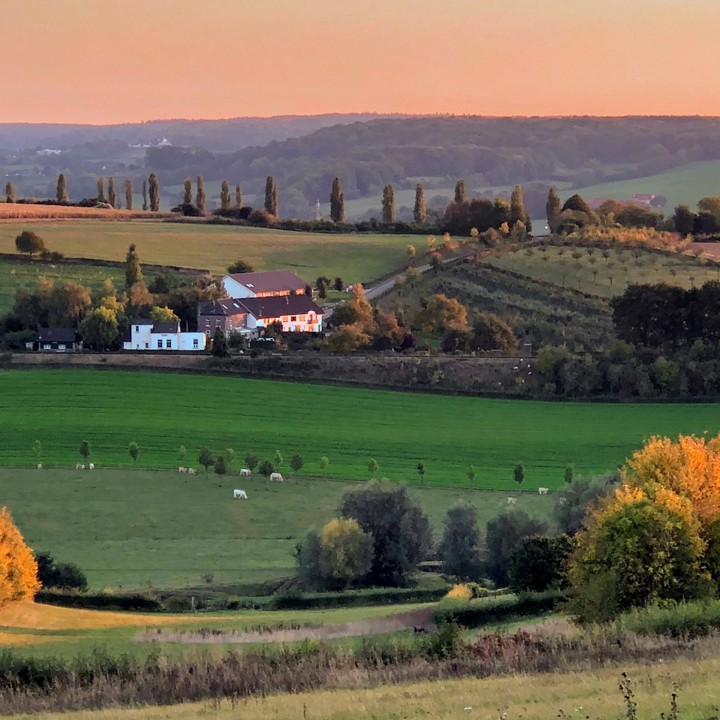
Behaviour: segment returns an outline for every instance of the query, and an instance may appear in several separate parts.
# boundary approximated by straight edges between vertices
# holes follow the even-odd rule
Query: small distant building
[[[654,200],[656,196],[653,194],[644,193],[640,194],[634,194],[630,196],[629,202],[638,205],[645,207],[651,207]]]
[[[181,332],[179,321],[167,321],[157,322],[150,319],[137,319],[132,321],[129,333],[123,344],[124,350],[158,351],[201,351],[206,349],[206,335],[201,332]]]
[[[82,343],[77,332],[74,328],[39,328],[37,336],[36,347],[38,351],[51,352],[72,352],[82,350]]]
[[[264,272],[241,273],[226,275],[222,282],[229,297],[234,299],[245,298],[252,298],[295,295],[301,295],[305,294],[306,283],[292,272],[286,271],[270,271]]]
[[[234,332],[247,332],[247,322],[248,311],[236,298],[227,298],[219,300],[198,303],[198,331],[204,332],[207,337],[212,337],[216,329],[220,329],[226,336]]]
[[[586,200],[587,204],[591,209],[595,210],[599,208],[604,204],[610,200],[609,198],[593,197],[595,198],[590,198]]]

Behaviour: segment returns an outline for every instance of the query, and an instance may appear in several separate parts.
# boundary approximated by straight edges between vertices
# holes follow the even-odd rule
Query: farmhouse
[[[255,272],[226,275],[222,281],[229,298],[235,299],[244,298],[254,298],[297,295],[305,294],[306,283],[296,275],[288,271],[269,271],[267,272]]]
[[[203,302],[198,304],[198,330],[210,337],[218,327],[227,335],[234,332],[256,336],[261,328],[265,328],[274,323],[281,323],[283,332],[299,332],[318,333],[322,331],[323,310],[314,303],[311,297],[303,293],[274,296],[231,298],[209,302]]]
[[[77,351],[82,349],[82,344],[75,329],[71,328],[39,328],[37,336],[36,347],[38,351],[65,352]]]
[[[201,332],[180,332],[180,322],[174,321],[155,322],[149,319],[137,319],[132,321],[129,334],[123,344],[124,350],[173,351],[203,351],[206,347],[206,335]]]

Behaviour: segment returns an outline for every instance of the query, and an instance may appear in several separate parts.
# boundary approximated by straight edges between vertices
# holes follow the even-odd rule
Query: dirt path
[[[134,637],[137,642],[148,642],[199,644],[254,644],[272,642],[293,642],[307,639],[316,640],[324,640],[382,634],[417,628],[422,628],[429,632],[434,626],[432,620],[433,608],[424,608],[381,618],[348,623],[327,625],[307,625],[300,627],[288,627],[278,626],[245,631],[203,629],[186,631],[158,628],[145,630]]]

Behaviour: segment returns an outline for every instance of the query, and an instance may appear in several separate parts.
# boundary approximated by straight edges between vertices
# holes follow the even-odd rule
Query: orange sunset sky
[[[126,0],[102,3],[86,0],[0,0],[0,46],[4,63],[0,122],[56,122],[117,123],[163,118],[212,118],[341,112],[447,113],[496,115],[645,114],[720,115],[720,91],[714,78],[720,63],[720,0]]]

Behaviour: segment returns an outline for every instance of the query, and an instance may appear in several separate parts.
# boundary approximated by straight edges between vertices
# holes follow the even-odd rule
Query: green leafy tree
[[[128,452],[134,463],[136,463],[139,455],[139,446],[137,442],[131,442],[129,445]]]
[[[126,266],[125,271],[126,287],[128,290],[138,283],[144,282],[143,274],[135,244],[130,244],[126,258]]]
[[[227,181],[223,180],[221,185],[220,200],[221,205],[221,209],[226,210],[230,208],[231,199],[230,194],[229,186]]]
[[[79,453],[82,458],[87,461],[91,453],[91,446],[89,441],[83,440],[80,445],[79,449]]]
[[[114,208],[116,207],[116,195],[114,183],[114,177],[110,177],[108,180],[108,201],[110,205]]]
[[[564,480],[566,484],[572,483],[574,476],[574,469],[571,465],[567,465],[565,469],[564,474]]]
[[[193,205],[192,179],[190,177],[186,177],[184,181],[184,185],[183,202],[184,205]]]
[[[330,216],[334,223],[345,223],[345,218],[344,195],[341,182],[339,178],[335,177],[332,184],[330,199]]]
[[[99,176],[97,179],[97,196],[96,198],[98,203],[103,203],[107,202],[105,194],[105,180],[104,176]]]
[[[688,235],[693,233],[696,214],[686,205],[682,203],[675,208],[673,216],[673,223],[675,231],[683,235]]]
[[[342,278],[337,276],[334,280],[333,285],[334,290],[338,292],[342,292],[344,288],[344,282]]]
[[[269,477],[273,472],[276,472],[276,469],[273,463],[269,460],[264,460],[260,465],[258,469],[261,475],[265,477]]]
[[[66,184],[66,179],[64,174],[60,173],[58,176],[56,190],[56,199],[58,203],[64,203],[68,202],[68,196]]]
[[[553,234],[557,232],[560,224],[561,202],[557,189],[554,186],[550,188],[546,205],[546,213],[549,231]]]
[[[160,208],[159,183],[158,179],[155,173],[150,173],[148,180],[148,187],[150,211],[154,212],[158,212]]]
[[[179,322],[179,318],[172,309],[166,306],[153,306],[150,312],[150,319],[156,322]]]
[[[424,479],[426,473],[426,469],[424,463],[422,462],[418,462],[416,466],[416,470],[418,474],[420,482],[422,483]]]
[[[32,451],[33,457],[37,463],[42,459],[42,444],[40,440],[36,439],[33,444]]]
[[[494,350],[498,350],[506,355],[512,355],[518,350],[519,342],[512,328],[503,319],[492,313],[479,313],[476,317],[472,330],[472,343],[473,349],[486,352]]]
[[[304,465],[304,458],[298,454],[294,454],[290,459],[289,464],[293,471],[297,473],[301,470]]]
[[[467,579],[474,580],[479,577],[481,565],[480,555],[481,545],[481,538],[478,523],[477,509],[473,506],[464,504],[451,507],[445,519],[443,536],[438,549],[439,555],[443,563],[443,573]]]
[[[394,190],[392,184],[388,184],[383,188],[382,207],[382,222],[386,224],[391,224],[395,222],[395,209]]]
[[[77,590],[82,592],[87,591],[88,587],[87,578],[81,569],[76,565],[69,563],[57,563],[49,553],[38,553],[36,557],[37,561],[37,577],[43,588],[51,588],[63,590]]]
[[[514,480],[519,486],[524,480],[524,469],[521,464],[517,464],[514,468],[513,474]]]
[[[17,252],[26,253],[32,257],[34,254],[42,252],[45,248],[43,239],[33,231],[23,231],[15,238],[15,245]]]
[[[116,314],[113,310],[102,306],[89,311],[82,320],[79,326],[79,332],[83,340],[84,346],[97,350],[104,351],[110,348],[118,338],[119,334],[119,325]]]
[[[187,450],[185,446],[181,444],[179,447],[178,452],[178,458],[180,462],[184,462],[187,456]]]
[[[215,461],[214,455],[211,451],[207,446],[203,446],[200,450],[198,456],[198,463],[205,468],[206,477],[208,472],[209,467],[213,465]]]
[[[274,217],[278,217],[278,197],[277,186],[272,176],[267,176],[266,182],[264,208],[268,214]]]
[[[486,534],[486,546],[487,552],[486,571],[488,576],[500,587],[506,586],[508,582],[508,572],[510,560],[513,554],[525,538],[545,534],[548,526],[543,522],[532,518],[522,511],[514,511],[501,514],[490,520],[487,525]]]
[[[238,274],[254,272],[255,269],[253,265],[245,260],[239,259],[226,268],[229,274]]]
[[[361,528],[373,537],[373,562],[370,570],[363,580],[364,584],[383,586],[401,586],[406,583],[409,575],[425,557],[431,545],[431,531],[428,519],[419,506],[408,494],[407,488],[384,482],[371,481],[362,489],[346,493],[341,501],[339,512],[340,517],[356,519]]]
[[[280,469],[284,463],[284,459],[283,456],[279,450],[276,450],[273,461],[274,467],[275,465],[276,471]]]
[[[413,217],[416,224],[425,224],[427,217],[424,195],[424,189],[422,184],[418,183],[417,182],[415,192],[415,201],[413,213]]]
[[[372,567],[373,539],[371,535],[363,530],[354,518],[333,518],[323,528],[320,535],[319,569],[326,589],[341,590],[358,583],[366,576]]]
[[[542,592],[552,588],[560,588],[567,585],[567,568],[570,554],[573,548],[573,542],[566,534],[558,537],[530,537],[523,540],[511,556],[508,568],[509,587],[515,592]]]
[[[241,186],[240,184],[236,184],[235,191],[235,205],[239,210],[243,205],[243,196]]]
[[[454,200],[455,205],[462,205],[467,203],[467,196],[464,179],[459,179],[456,183],[455,189]]]
[[[379,465],[377,461],[373,458],[371,458],[368,463],[368,470],[372,478],[377,475],[379,469]]]
[[[196,206],[198,210],[201,214],[204,214],[206,209],[206,194],[204,188],[204,181],[202,176],[197,176]]]
[[[529,217],[524,204],[524,199],[522,189],[520,185],[516,185],[511,193],[510,210],[510,219],[509,223],[512,228],[519,222],[525,227],[528,225]]]
[[[319,461],[319,466],[322,473],[325,474],[326,471],[329,465],[329,458],[326,456],[322,456]]]
[[[11,181],[7,181],[5,187],[6,203],[16,203],[16,195],[14,185]]]
[[[125,190],[126,210],[133,210],[133,188],[131,179],[125,179]]]
[[[251,453],[247,453],[244,458],[245,466],[249,470],[253,471],[257,468],[259,460],[257,454]]]
[[[222,330],[218,327],[215,331],[212,337],[212,347],[211,351],[213,356],[223,358],[229,356],[229,348],[227,339]]]
[[[616,485],[616,478],[611,476],[587,480],[577,480],[555,494],[555,504],[552,512],[554,521],[563,533],[573,536],[582,528],[588,508],[610,493]]]
[[[473,486],[476,479],[476,471],[472,463],[469,467],[467,474],[466,474],[470,485]]]
[[[147,184],[146,180],[142,180],[142,187],[141,191],[143,200],[142,207],[143,211],[148,211],[148,201]]]
[[[214,466],[214,470],[216,474],[221,475],[225,475],[228,470],[228,464],[224,456],[220,455],[215,459]]]

